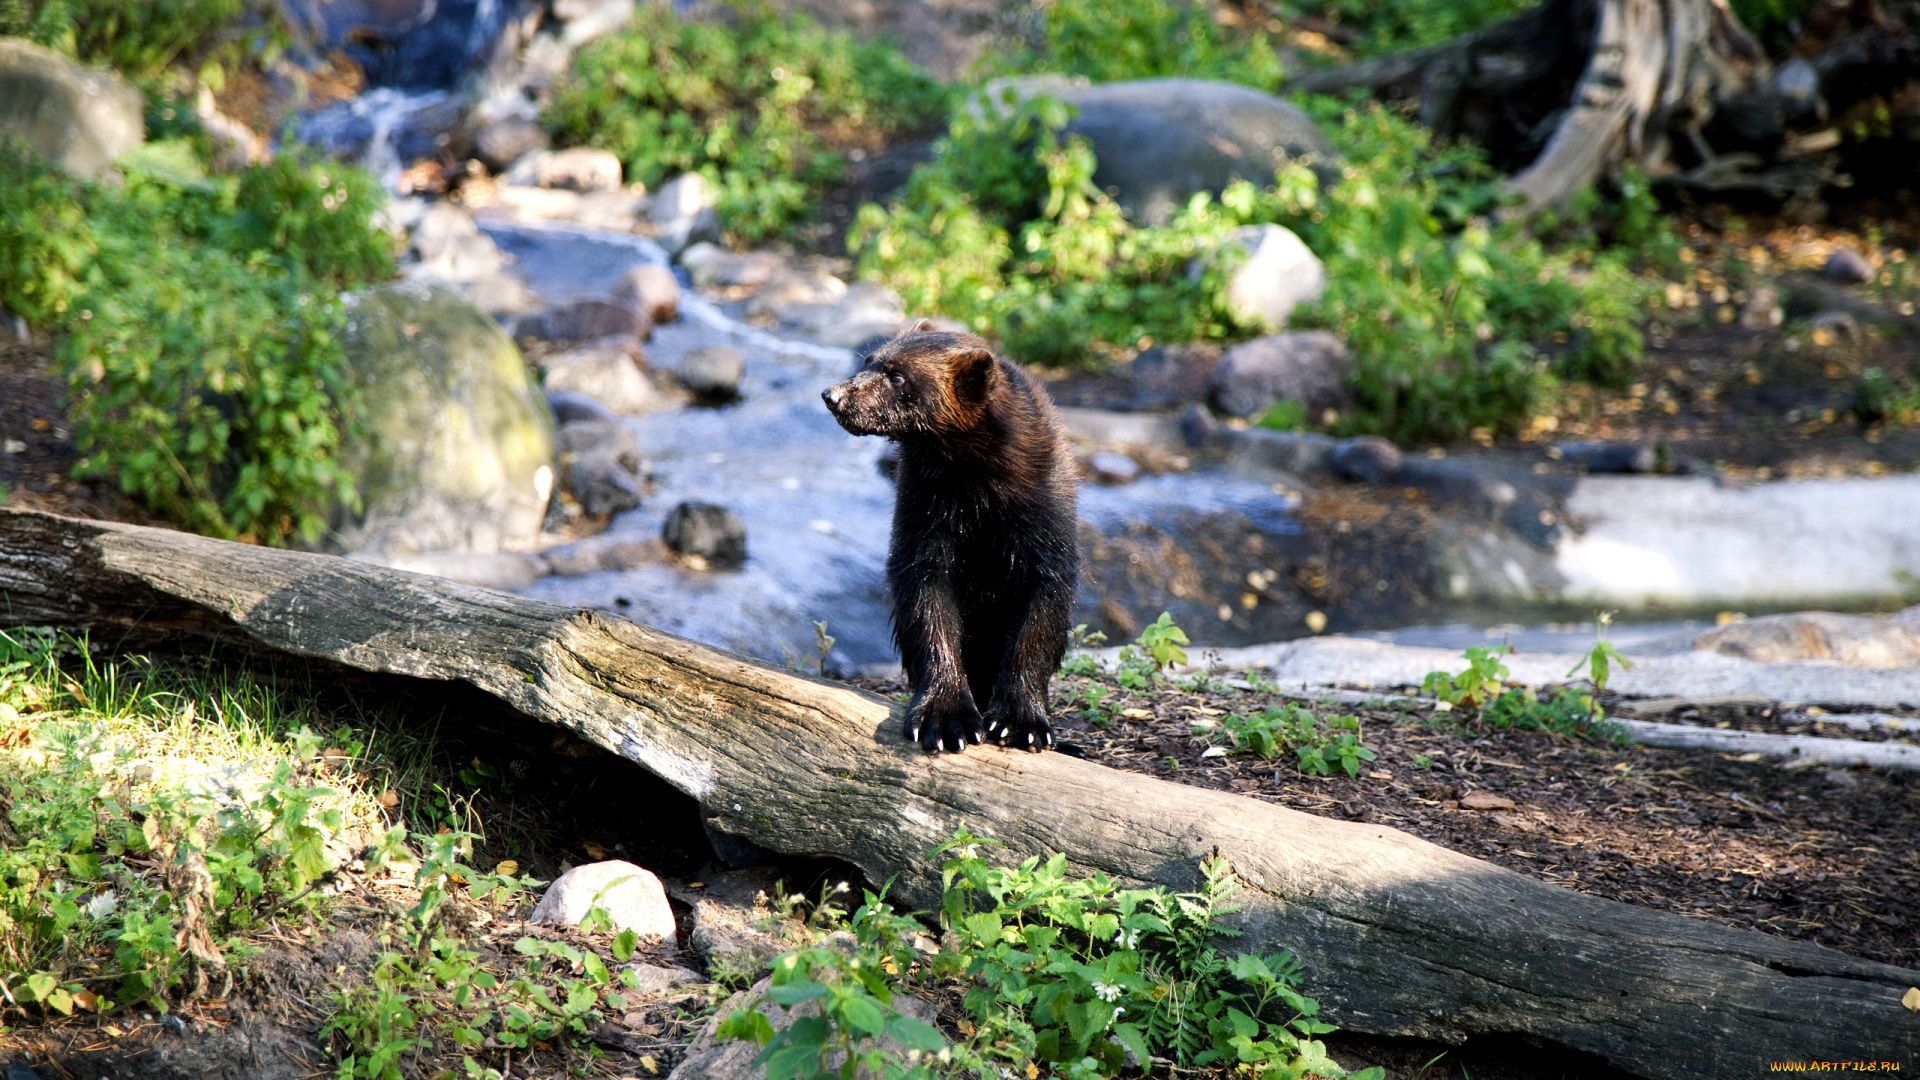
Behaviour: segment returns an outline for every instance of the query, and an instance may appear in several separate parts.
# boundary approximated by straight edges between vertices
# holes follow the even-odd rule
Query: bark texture
[[[1772,1059],[1920,1059],[1920,1017],[1899,1004],[1920,974],[1793,942],[1572,893],[1383,827],[1318,818],[1246,798],[1122,773],[1065,756],[983,749],[932,758],[902,739],[900,707],[871,695],[787,673],[614,618],[337,558],[244,546],[169,531],[0,511],[0,622],[191,632],[385,673],[472,684],[535,719],[565,727],[644,766],[701,801],[710,827],[780,852],[841,856],[918,906],[936,902],[940,881],[925,853],[962,824],[1007,843],[1011,856],[1061,851],[1080,869],[1183,888],[1197,884],[1197,860],[1216,851],[1228,857],[1247,884],[1246,947],[1293,950],[1333,1021],[1356,1030],[1456,1040],[1485,1031],[1519,1033],[1592,1052],[1648,1078],[1750,1077]]]
[[[1430,48],[1306,75],[1291,88],[1331,94],[1361,87],[1385,97],[1417,99],[1420,120],[1442,137],[1462,136],[1483,145],[1529,208],[1557,206],[1630,162],[1673,187],[1711,192],[1752,191],[1780,200],[1811,200],[1826,186],[1852,183],[1840,170],[1842,132],[1829,122],[1861,102],[1879,101],[1901,131],[1909,118],[1903,89],[1920,69],[1915,35],[1872,0],[1815,0],[1799,44],[1778,70],[1722,0],[1546,0],[1518,16]]]

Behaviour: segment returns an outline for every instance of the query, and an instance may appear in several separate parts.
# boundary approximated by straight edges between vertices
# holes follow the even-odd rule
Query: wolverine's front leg
[[[978,743],[985,737],[982,718],[963,671],[960,651],[961,621],[949,579],[945,574],[917,575],[897,575],[894,583],[895,633],[913,695],[907,716],[906,735],[929,751],[962,751],[967,742]]]
[[[1066,648],[1072,599],[1071,586],[1049,581],[1035,590],[1021,619],[1009,634],[992,702],[985,715],[987,734],[998,742],[1014,747],[1039,751],[1054,745],[1046,709],[1051,676],[1058,668]]]

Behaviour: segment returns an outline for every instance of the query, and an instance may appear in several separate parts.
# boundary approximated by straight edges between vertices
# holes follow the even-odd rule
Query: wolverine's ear
[[[909,333],[922,333],[933,332],[937,329],[931,319],[926,318],[922,318],[910,329]]]
[[[951,366],[955,399],[967,403],[977,403],[985,401],[992,388],[997,371],[997,364],[992,354],[984,350],[975,350],[957,355]]]

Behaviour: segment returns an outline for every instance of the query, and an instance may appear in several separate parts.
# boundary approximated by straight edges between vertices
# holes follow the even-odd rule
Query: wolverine
[[[912,691],[905,734],[929,751],[959,751],[988,737],[1004,745],[1039,751],[1053,745],[1047,710],[1049,683],[1066,650],[1079,567],[1076,539],[1076,474],[1064,431],[1047,393],[1019,366],[994,355],[985,340],[967,333],[938,332],[924,319],[914,329],[877,348],[853,377],[822,392],[826,406],[843,428],[856,435],[882,435],[897,443],[896,496],[887,569],[894,635]]]

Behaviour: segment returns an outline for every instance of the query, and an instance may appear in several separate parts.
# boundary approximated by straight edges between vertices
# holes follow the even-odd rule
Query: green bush
[[[229,64],[247,55],[257,56],[283,47],[289,39],[277,2],[269,0],[0,0],[0,35],[24,37],[86,62],[107,65],[136,82],[153,79],[175,64]]]
[[[342,345],[339,289],[392,275],[390,242],[369,220],[383,196],[375,180],[356,169],[304,163],[290,154],[234,177],[207,177],[184,144],[152,144],[122,162],[127,181],[119,188],[65,181],[18,147],[0,151],[0,302],[64,334],[57,352],[69,379],[80,474],[109,477],[151,510],[200,532],[276,543],[317,536],[330,503],[355,501],[353,482],[335,459],[354,409]]]
[[[1360,35],[1353,48],[1358,53],[1371,56],[1406,51],[1443,42],[1501,20],[1534,6],[1539,0],[1393,0],[1388,4],[1363,0],[1328,0],[1301,4],[1301,9],[1353,28]]]
[[[622,157],[629,178],[652,186],[679,172],[698,171],[718,186],[720,216],[728,228],[751,240],[775,235],[811,213],[823,191],[843,176],[845,151],[856,148],[877,149],[885,138],[922,127],[944,116],[948,92],[889,45],[822,28],[804,15],[782,15],[760,0],[728,0],[724,22],[682,20],[668,4],[646,4],[627,28],[583,48],[569,77],[558,89],[547,117],[563,140],[603,147]]]
[[[1244,33],[1215,23],[1207,5],[1171,0],[1054,0],[1040,6],[1042,21],[1037,47],[989,55],[982,66],[983,74],[1000,75],[1046,72],[1080,75],[1096,82],[1159,77],[1229,79],[1273,91],[1285,76],[1273,44],[1264,33]]]

